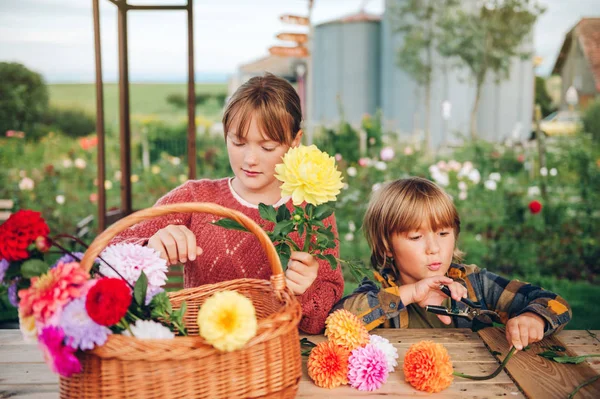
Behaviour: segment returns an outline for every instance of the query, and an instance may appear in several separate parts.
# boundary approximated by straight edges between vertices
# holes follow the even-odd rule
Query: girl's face
[[[255,204],[262,202],[266,204],[274,204],[281,198],[280,181],[275,178],[275,165],[281,163],[283,155],[287,152],[290,146],[272,140],[262,133],[254,117],[250,123],[248,132],[245,137],[238,137],[235,131],[228,132],[226,141],[229,159],[235,178],[232,183],[234,190],[243,198],[249,202]],[[300,131],[291,145],[296,147],[300,143],[302,132]]]
[[[411,284],[428,277],[445,275],[449,268],[452,260],[455,247],[455,233],[452,227],[444,228],[434,232],[430,227],[428,222],[417,230],[401,233],[397,233],[392,236],[391,243],[393,252],[388,253],[387,256],[392,256],[401,280],[402,284]]]

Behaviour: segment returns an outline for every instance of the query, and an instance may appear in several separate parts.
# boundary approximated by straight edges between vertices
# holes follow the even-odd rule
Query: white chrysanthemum
[[[130,326],[131,331],[136,338],[141,339],[173,339],[176,335],[172,332],[165,326],[157,322],[150,320],[137,320],[136,323]],[[127,329],[121,334],[127,336],[132,336]]]
[[[381,350],[385,355],[389,373],[393,372],[398,363],[397,362],[398,357],[399,357],[397,349],[390,343],[388,339],[382,337],[377,335],[371,335],[370,340],[370,344]]]
[[[349,176],[353,177],[357,175],[357,169],[355,167],[351,166],[352,167],[348,167],[346,172]]]
[[[107,247],[101,254],[102,259],[114,268],[131,284],[135,284],[142,271],[147,275],[149,286],[149,290],[155,287],[160,287],[165,284],[166,280],[167,265],[165,260],[161,258],[158,252],[151,248],[133,244],[126,243],[124,244],[117,244]],[[112,269],[103,262],[100,263],[100,272],[107,277],[119,277]]]

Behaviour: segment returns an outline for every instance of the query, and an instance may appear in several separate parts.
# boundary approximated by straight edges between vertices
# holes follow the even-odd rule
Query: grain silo
[[[345,120],[356,126],[360,123],[362,116],[366,113],[373,114],[379,108],[380,88],[379,72],[381,59],[380,54],[380,16],[360,13],[317,25],[314,31],[314,40],[312,52],[314,73],[313,84],[313,111],[312,122],[318,124],[329,124],[339,121],[343,112]]]

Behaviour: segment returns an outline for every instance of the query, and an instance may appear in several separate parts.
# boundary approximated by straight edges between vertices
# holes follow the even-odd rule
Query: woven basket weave
[[[298,329],[302,309],[292,292],[286,286],[281,264],[273,245],[263,230],[248,217],[236,211],[210,203],[183,203],[150,208],[135,213],[117,222],[97,237],[90,246],[81,262],[81,267],[89,271],[95,258],[117,234],[140,221],[174,213],[202,212],[233,219],[247,228],[257,237],[266,254],[272,269],[271,281],[256,279],[241,279],[186,289],[170,294],[173,305],[177,309],[184,300],[188,305],[185,320],[189,335],[168,340],[145,340],[119,335],[111,335],[105,344],[90,351],[77,353],[82,365],[82,372],[69,378],[60,377],[60,398],[259,398],[290,398],[296,395],[301,375],[301,360]],[[199,306],[214,293],[223,290],[235,290],[251,299],[256,309],[258,324],[257,334],[241,350],[223,354],[199,337],[196,321]]]

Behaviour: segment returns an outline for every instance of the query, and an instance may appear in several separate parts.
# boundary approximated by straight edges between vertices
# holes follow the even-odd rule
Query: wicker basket
[[[249,218],[239,212],[210,203],[184,203],[150,208],[135,213],[117,222],[96,238],[87,251],[81,263],[82,268],[90,271],[93,261],[115,235],[140,221],[173,213],[203,212],[234,219],[255,234],[266,253],[272,269],[271,281],[256,279],[241,279],[187,289],[171,294],[172,305],[177,308],[185,300],[189,306],[184,319],[190,336],[167,340],[143,340],[120,335],[111,335],[105,344],[91,351],[80,352],[78,356],[82,364],[82,372],[69,378],[60,378],[60,398],[249,398],[288,398],[296,395],[301,375],[301,360],[298,327],[301,316],[301,308],[294,295],[286,286],[281,264],[273,245],[263,230]],[[216,291],[235,290],[251,299],[256,309],[258,320],[257,334],[241,350],[223,354],[199,337],[196,321],[198,307]]]

